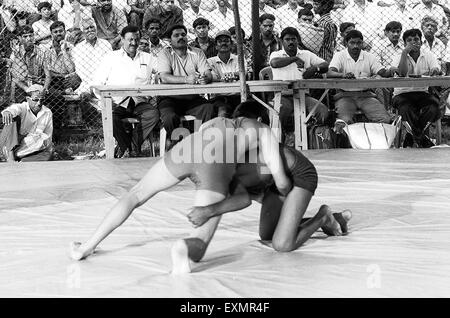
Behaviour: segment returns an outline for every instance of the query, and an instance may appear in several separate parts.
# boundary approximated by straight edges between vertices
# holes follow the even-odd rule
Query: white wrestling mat
[[[244,211],[225,214],[202,262],[193,265],[193,273],[182,276],[171,276],[170,248],[175,241],[188,235],[192,227],[185,216],[193,201],[193,184],[188,180],[166,192],[160,193],[137,211],[102,243],[98,252],[83,262],[70,261],[67,254],[69,242],[84,240],[90,235],[119,196],[135,184],[154,162],[152,158],[142,159],[0,164],[0,297],[226,297],[443,297],[450,297],[450,151],[446,149],[416,150],[362,151],[346,150],[306,152],[319,171],[319,187],[310,205],[308,217],[324,202],[336,210],[347,208],[352,210],[354,216],[349,225],[350,235],[343,237],[327,237],[320,231],[301,248],[291,253],[279,253],[261,242],[258,236],[259,204],[255,203]]]

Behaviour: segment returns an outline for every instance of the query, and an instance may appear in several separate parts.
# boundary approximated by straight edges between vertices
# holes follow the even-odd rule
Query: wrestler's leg
[[[201,260],[205,253],[209,243],[211,240],[216,230],[221,218],[221,216],[211,218],[205,223],[202,226],[195,228],[188,238],[176,242],[172,248],[172,258],[173,266],[172,273],[175,274],[189,273],[191,271],[190,264],[190,260],[197,262]],[[207,206],[221,201],[225,199],[225,194],[213,191],[205,190],[197,190],[196,192],[194,206]]]
[[[103,220],[94,233],[85,243],[81,244],[77,242],[72,243],[70,247],[70,257],[75,260],[80,260],[90,255],[101,241],[106,238],[109,234],[123,223],[130,215],[135,208],[143,204],[157,193],[166,189],[180,182],[178,178],[174,177],[167,168],[162,158],[152,166],[145,176],[126,194],[117,202]]]

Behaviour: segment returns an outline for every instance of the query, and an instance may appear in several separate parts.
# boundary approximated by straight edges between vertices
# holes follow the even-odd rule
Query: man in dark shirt
[[[217,53],[215,42],[213,38],[209,37],[210,23],[207,19],[199,17],[193,23],[194,31],[196,35],[196,39],[189,44],[189,46],[198,48],[203,50],[207,58],[215,57]]]
[[[183,12],[180,8],[173,4],[175,2],[172,0],[160,0],[156,5],[152,5],[147,8],[144,14],[143,23],[144,26],[147,25],[147,21],[153,18],[159,19],[161,22],[161,38],[170,39],[170,35],[168,36],[166,34],[170,26],[178,24],[183,24]]]

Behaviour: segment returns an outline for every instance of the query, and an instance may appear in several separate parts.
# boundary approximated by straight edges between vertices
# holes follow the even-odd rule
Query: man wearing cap
[[[239,71],[238,56],[231,53],[232,43],[231,33],[226,30],[218,32],[215,37],[215,44],[218,55],[208,58],[208,62],[212,69],[212,73],[213,81],[231,81],[239,78]],[[236,107],[240,102],[240,95],[232,94],[227,95],[219,95],[214,98],[214,103],[218,111],[218,117],[229,117]]]
[[[52,135],[53,131],[52,114],[49,108],[41,104],[41,100],[40,96],[44,89],[43,85],[33,84],[25,91],[31,95],[25,102],[18,104],[13,104],[1,112],[4,127],[0,135],[0,147],[6,160],[9,161],[47,161],[52,159]]]
[[[51,20],[51,16],[52,12],[51,13],[52,5],[48,2],[40,2],[37,7],[38,11],[41,15],[41,19],[33,23],[32,25],[35,35],[35,43],[39,45],[49,45],[51,42],[51,36],[50,27],[54,20]]]
[[[193,26],[196,37],[195,40],[190,43],[189,42],[189,46],[197,48],[202,49],[208,59],[209,58],[217,55],[217,52],[214,39],[209,36],[210,27],[210,23],[207,19],[199,17],[193,22]]]

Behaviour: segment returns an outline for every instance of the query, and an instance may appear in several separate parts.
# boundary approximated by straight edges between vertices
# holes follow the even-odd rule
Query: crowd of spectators
[[[234,79],[238,71],[236,37],[233,9],[230,0],[26,0],[20,1],[0,0],[0,84],[2,105],[25,102],[30,87],[36,84],[42,86],[41,98],[52,112],[64,106],[66,95],[77,95],[83,100],[96,101],[92,84],[191,84]],[[252,34],[251,1],[240,1],[240,6],[246,70],[250,78],[257,79],[259,74],[253,74],[253,37],[259,37],[261,67],[272,67],[274,79],[297,79],[321,76],[344,78],[379,76],[432,75],[449,73],[450,52],[448,47],[450,0],[259,0],[259,34]],[[142,142],[160,121],[169,134],[180,124],[181,115],[191,114],[204,121],[216,116],[228,116],[239,101],[239,96],[193,96],[153,98],[115,98],[114,103],[114,135],[118,143],[117,156],[139,155]],[[355,110],[362,110],[370,121],[392,122],[389,101],[409,123],[414,143],[423,145],[423,132],[439,115],[437,98],[424,89],[403,89],[374,91],[368,90],[338,91],[334,97],[338,122],[352,123]],[[292,100],[285,95],[282,108],[282,126],[287,131],[292,130]],[[138,133],[130,133],[122,127],[123,118],[134,116],[139,118]],[[320,102],[314,113],[315,123],[326,123],[329,108]],[[318,101],[312,93],[307,98],[308,109]],[[59,125],[57,118],[53,116],[55,127]]]

